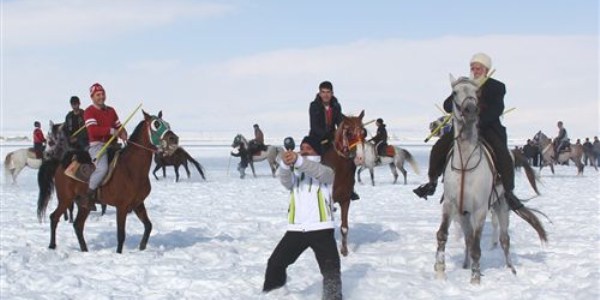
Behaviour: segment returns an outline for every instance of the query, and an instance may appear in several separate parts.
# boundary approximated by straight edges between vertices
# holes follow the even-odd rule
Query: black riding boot
[[[413,190],[414,193],[419,197],[423,198],[427,200],[427,196],[432,196],[435,192],[437,185],[437,179],[435,180],[430,180],[430,182],[421,185]]]
[[[88,189],[88,192],[83,196],[79,196],[75,197],[75,201],[80,207],[89,209],[91,211],[97,211],[96,204],[95,206],[96,198],[96,190],[92,189]]]
[[[351,195],[350,199],[353,200],[359,200],[360,198],[358,194],[353,190],[351,194]]]

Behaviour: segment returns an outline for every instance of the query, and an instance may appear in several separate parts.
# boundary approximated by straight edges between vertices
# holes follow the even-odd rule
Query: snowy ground
[[[194,170],[191,178],[175,184],[173,171],[169,168],[167,180],[153,181],[153,189],[146,203],[154,227],[146,251],[136,250],[144,228],[133,214],[128,217],[126,240],[123,255],[116,254],[116,226],[114,209],[110,208],[105,217],[93,212],[86,224],[85,235],[91,252],[81,253],[71,225],[61,220],[57,233],[57,250],[49,250],[49,222],[39,224],[36,216],[37,184],[35,178],[37,171],[29,169],[23,171],[16,186],[2,182],[0,208],[0,295],[2,299],[136,299],[320,299],[321,279],[313,253],[309,249],[288,270],[289,280],[286,288],[267,295],[260,293],[267,259],[286,229],[287,193],[270,175],[265,163],[259,163],[258,178],[239,179],[232,160],[231,173],[227,173],[228,151],[226,147],[187,147],[186,149],[206,167],[208,179],[205,183]],[[528,205],[543,210],[554,223],[545,222],[550,242],[543,247],[531,227],[512,213],[510,230],[512,256],[517,272],[516,277],[505,267],[501,249],[490,249],[490,220],[485,226],[482,248],[482,270],[485,275],[480,286],[469,285],[470,271],[462,269],[463,245],[453,224],[447,250],[447,281],[434,280],[433,268],[436,245],[435,235],[440,221],[439,193],[427,202],[415,197],[411,190],[425,179],[428,147],[409,146],[408,150],[417,157],[421,168],[420,176],[409,170],[408,185],[392,185],[388,167],[376,169],[377,186],[356,185],[362,199],[352,203],[350,214],[350,255],[342,260],[343,294],[348,299],[599,299],[600,293],[600,174],[588,167],[583,177],[577,177],[575,167],[558,166],[556,176],[545,167],[541,176],[543,196],[531,200]],[[534,194],[518,171],[516,193],[524,198]],[[2,160],[14,147],[2,146]],[[47,214],[54,209],[57,200],[53,198]],[[368,173],[363,173],[363,179],[368,180]]]

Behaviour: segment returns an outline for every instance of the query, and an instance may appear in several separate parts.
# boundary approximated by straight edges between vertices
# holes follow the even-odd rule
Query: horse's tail
[[[516,167],[523,167],[524,170],[528,180],[530,184],[538,196],[539,195],[541,194],[538,189],[537,186],[537,181],[538,179],[534,171],[528,161],[527,157],[524,156],[522,152],[518,151],[513,151],[514,161],[515,168]]]
[[[206,180],[204,172],[204,169],[201,164],[192,157],[186,150],[183,151],[186,157],[186,159],[190,161],[191,163],[195,165],[201,176],[204,180]]]
[[[516,214],[532,226],[537,233],[540,239],[543,243],[547,242],[547,234],[540,220],[534,213],[535,212],[539,213],[545,216],[543,213],[538,210],[528,208],[524,206],[514,211]]]
[[[419,175],[420,173],[420,171],[418,165],[416,161],[410,152],[404,149],[400,148],[399,148],[400,150],[406,158],[409,163],[416,174]]]
[[[50,160],[47,160],[42,163],[38,172],[38,180],[39,192],[37,210],[37,214],[39,222],[41,222],[45,214],[46,209],[55,187],[54,182],[54,175],[61,161],[54,159]]]
[[[10,174],[11,175],[12,171],[10,171],[14,168],[11,168],[12,162],[12,156],[13,152],[11,152],[7,154],[7,155],[4,162],[4,170],[5,180],[8,180]]]

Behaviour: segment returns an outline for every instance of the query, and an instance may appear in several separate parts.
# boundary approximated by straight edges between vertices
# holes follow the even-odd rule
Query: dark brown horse
[[[182,164],[186,171],[188,179],[191,175],[188,166],[188,160],[196,167],[202,178],[202,179],[206,180],[203,170],[203,168],[198,161],[197,161],[186,151],[182,147],[178,147],[172,154],[168,155],[162,152],[156,153],[154,156],[155,167],[152,173],[157,181],[158,179],[156,173],[161,167],[163,172],[163,178],[167,177],[166,176],[166,166],[173,166],[175,170],[176,178],[177,183],[179,179],[179,168]]]
[[[354,174],[356,166],[353,160],[357,143],[361,141],[362,137],[364,110],[358,117],[344,116],[342,121],[336,130],[334,143],[333,147],[329,147],[322,156],[323,163],[333,168],[335,175],[333,186],[332,197],[335,202],[338,202],[341,208],[341,226],[342,244],[340,248],[341,255],[348,256],[348,250],[347,244],[349,227],[348,226],[348,215],[351,195],[353,190],[355,181]]]
[[[170,129],[169,124],[162,119],[162,113],[152,117],[143,111],[144,119],[137,126],[133,132],[126,147],[122,150],[117,164],[109,181],[99,188],[100,192],[98,196],[99,202],[116,207],[117,229],[117,236],[118,240],[117,253],[121,253],[125,237],[126,215],[133,210],[144,225],[144,233],[139,246],[140,251],[145,249],[152,227],[145,208],[144,201],[149,194],[151,189],[149,174],[153,152],[159,147],[164,151],[173,151],[178,142],[178,138]],[[54,186],[55,187],[58,200],[58,206],[50,216],[51,226],[51,237],[49,248],[55,249],[56,228],[61,216],[72,203],[77,196],[83,196],[89,188],[87,184],[75,180],[65,175],[65,169],[73,156],[67,154],[61,165],[58,166],[54,174],[49,175],[42,179],[38,201],[38,217],[41,221],[47,207]],[[90,209],[78,206],[78,214],[73,225],[82,251],[87,251],[87,247],[83,233],[84,225]],[[77,160],[83,163],[92,161],[87,152],[77,151]]]

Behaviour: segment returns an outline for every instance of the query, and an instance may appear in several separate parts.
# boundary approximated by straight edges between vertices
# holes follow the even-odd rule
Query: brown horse
[[[117,229],[117,237],[118,241],[117,252],[121,254],[125,237],[126,215],[133,210],[144,225],[144,233],[139,246],[140,251],[145,249],[152,227],[145,208],[144,201],[151,191],[149,172],[154,151],[159,148],[163,151],[173,151],[178,142],[178,138],[170,129],[169,124],[162,119],[162,113],[152,117],[143,111],[144,119],[137,126],[130,137],[126,147],[121,151],[118,162],[109,181],[99,188],[98,200],[103,204],[107,204],[116,207]],[[52,191],[55,185],[58,202],[58,206],[50,216],[51,225],[51,236],[49,248],[55,249],[56,228],[61,216],[74,201],[75,197],[84,195],[88,189],[88,185],[65,175],[65,169],[70,162],[73,155],[66,154],[61,165],[57,167],[56,171],[42,179],[38,201],[38,217],[41,221],[47,207]],[[90,210],[78,205],[78,213],[73,226],[82,252],[88,250],[83,234],[84,225]],[[80,163],[91,162],[91,158],[87,152],[79,151],[74,153]]]
[[[163,174],[163,178],[167,177],[166,176],[166,166],[173,166],[175,171],[176,177],[176,183],[179,179],[179,167],[183,165],[187,174],[187,177],[190,178],[191,174],[188,165],[188,161],[192,163],[196,167],[202,178],[202,179],[206,180],[204,173],[203,168],[200,163],[193,158],[188,152],[183,149],[183,147],[178,147],[171,155],[161,152],[155,154],[154,157],[155,167],[152,173],[157,180],[156,172],[162,168]]]
[[[567,151],[561,151],[557,156],[553,145],[550,139],[542,132],[538,131],[534,137],[533,140],[538,146],[542,155],[543,163],[540,164],[540,172],[545,163],[549,165],[551,170],[552,174],[554,174],[554,163],[563,163],[572,160],[576,164],[578,171],[577,175],[582,175],[584,167],[582,160],[584,153],[585,149],[582,145],[572,144]],[[593,164],[594,168],[598,169],[595,164]]]
[[[333,186],[332,197],[335,202],[338,202],[341,208],[341,226],[342,244],[339,250],[343,256],[348,256],[348,250],[347,244],[348,236],[348,215],[351,195],[353,190],[355,181],[354,174],[356,166],[353,160],[357,143],[361,141],[362,137],[363,125],[362,120],[364,116],[364,110],[358,117],[344,116],[342,121],[336,130],[334,143],[333,147],[329,147],[322,156],[323,163],[329,166],[334,170],[335,176]]]

